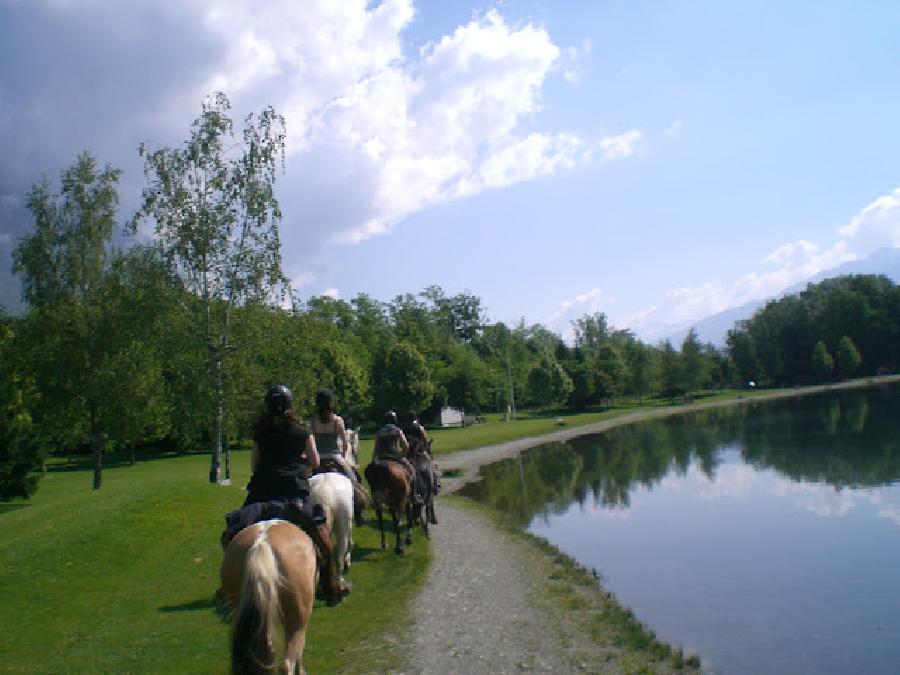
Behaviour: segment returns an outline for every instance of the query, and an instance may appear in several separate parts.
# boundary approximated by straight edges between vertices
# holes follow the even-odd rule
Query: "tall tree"
[[[434,393],[434,385],[425,359],[415,346],[406,342],[397,342],[388,352],[381,381],[377,383],[376,404],[383,412],[391,408],[401,413],[410,410],[419,411],[429,404]]]
[[[28,323],[31,363],[38,369],[43,405],[53,411],[47,420],[62,441],[71,444],[78,441],[85,418],[94,456],[93,487],[101,488],[104,422],[102,418],[106,404],[116,392],[109,392],[111,357],[119,347],[106,329],[109,318],[104,295],[112,252],[111,238],[116,219],[120,171],[108,165],[100,169],[95,158],[85,152],[62,174],[60,195],[53,195],[48,181],[34,186],[28,196],[28,207],[35,219],[34,232],[22,240],[13,255],[13,270],[22,276],[24,298],[33,309]]]
[[[813,374],[817,380],[822,381],[829,379],[832,375],[834,370],[834,359],[828,351],[824,342],[821,340],[815,344],[811,358],[811,369]]]
[[[844,335],[840,340],[838,345],[837,354],[838,367],[841,375],[844,377],[850,377],[857,372],[862,362],[862,358],[857,348],[852,339],[848,336]]]
[[[0,501],[30,497],[37,488],[43,459],[46,453],[45,442],[29,411],[37,402],[36,392],[29,382],[22,377],[16,366],[18,359],[14,353],[14,334],[10,320],[0,311]]]
[[[689,393],[702,387],[707,383],[709,375],[709,361],[705,358],[695,329],[691,328],[683,341],[681,348],[681,365],[682,385],[685,391]]]
[[[210,428],[213,445],[209,481],[220,481],[225,402],[225,358],[231,347],[229,340],[236,307],[249,300],[267,299],[283,283],[278,226],[281,214],[274,187],[278,166],[283,163],[285,143],[284,119],[270,107],[246,118],[241,142],[234,142],[229,100],[221,91],[203,104],[200,116],[193,123],[189,140],[180,148],[162,148],[152,151],[142,144],[139,149],[148,181],[140,210],[131,224],[134,229],[141,218],[153,218],[158,246],[173,270],[180,275],[191,296],[194,329],[209,354],[208,375],[212,397]]]

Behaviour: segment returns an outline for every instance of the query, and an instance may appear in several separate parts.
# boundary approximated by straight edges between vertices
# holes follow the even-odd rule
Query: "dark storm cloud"
[[[0,3],[0,158],[0,300],[8,308],[18,291],[11,288],[10,252],[30,224],[30,216],[23,207],[24,193],[45,175],[53,182],[83,149],[125,171],[122,184],[123,212],[133,208],[143,179],[136,147],[143,140],[161,144],[176,142],[172,128],[177,122],[183,134],[191,118],[172,119],[172,100],[197,90],[194,110],[199,110],[200,90],[211,65],[220,57],[224,47],[197,29],[197,21],[185,11],[174,12],[162,5],[129,2],[87,3],[79,6],[38,2]]]

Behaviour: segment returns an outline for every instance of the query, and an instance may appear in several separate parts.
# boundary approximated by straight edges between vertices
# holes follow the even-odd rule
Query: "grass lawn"
[[[223,524],[222,514],[242,503],[249,464],[248,452],[236,452],[233,487],[207,484],[208,456],[175,457],[104,470],[103,489],[93,492],[89,470],[66,471],[54,464],[31,501],[0,504],[0,530],[4,534],[0,552],[0,626],[0,671],[31,673],[226,673],[228,624],[213,601],[221,555],[218,539]],[[398,643],[410,619],[407,604],[423,583],[431,551],[420,533],[404,558],[397,558],[390,548],[380,551],[377,525],[369,524],[354,531],[353,567],[348,577],[354,584],[353,594],[341,605],[332,609],[317,601],[307,636],[304,664],[310,672],[369,672],[400,665],[396,642],[379,638],[388,626]]]

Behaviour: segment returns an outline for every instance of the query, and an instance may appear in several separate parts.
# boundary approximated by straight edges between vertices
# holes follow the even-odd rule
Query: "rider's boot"
[[[333,606],[341,602],[345,596],[350,594],[351,588],[350,584],[334,575],[331,563],[332,546],[328,529],[324,526],[310,527],[307,531],[316,547],[319,570],[319,589],[328,606]]]

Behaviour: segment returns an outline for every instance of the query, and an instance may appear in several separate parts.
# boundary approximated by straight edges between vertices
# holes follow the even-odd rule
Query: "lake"
[[[662,639],[701,656],[704,671],[730,673],[900,673],[900,388],[893,386],[714,409],[620,427],[607,432],[536,447],[519,457],[482,468],[483,480],[465,487],[463,493],[502,511],[518,525],[545,538],[600,575],[604,585]]]

